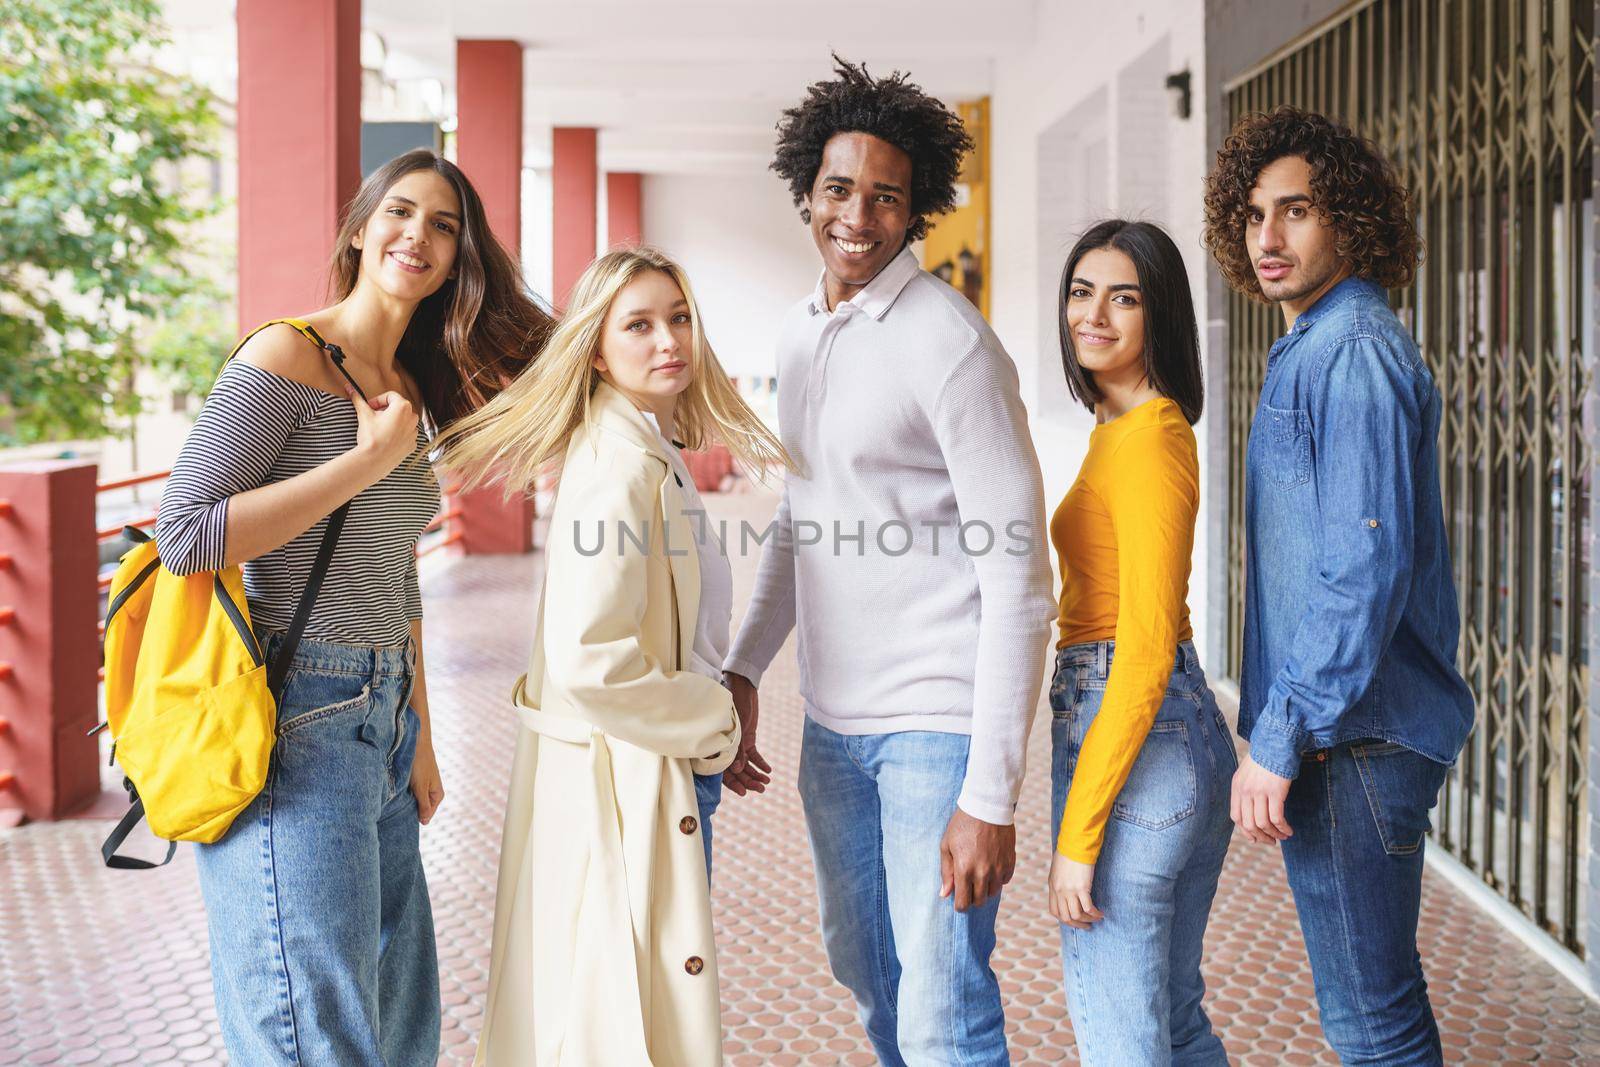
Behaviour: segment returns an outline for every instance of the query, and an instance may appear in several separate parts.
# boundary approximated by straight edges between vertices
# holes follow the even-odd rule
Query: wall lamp
[[[1180,72],[1169,74],[1165,80],[1165,87],[1170,96],[1173,114],[1177,118],[1183,120],[1190,118],[1192,110],[1191,74],[1189,70],[1186,68]]]

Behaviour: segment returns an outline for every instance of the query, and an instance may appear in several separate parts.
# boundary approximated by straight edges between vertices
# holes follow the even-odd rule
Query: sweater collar
[[[852,311],[862,312],[875,319],[882,319],[907,285],[922,269],[909,243],[862,288],[849,301],[843,301],[834,309],[835,313],[844,312],[847,304]],[[827,275],[824,271],[810,300],[809,309],[812,315],[828,312],[826,289]]]

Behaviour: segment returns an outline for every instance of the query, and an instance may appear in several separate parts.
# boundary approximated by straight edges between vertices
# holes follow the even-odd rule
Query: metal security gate
[[[1593,384],[1594,2],[1583,0],[1370,0],[1226,87],[1229,119],[1287,102],[1338,118],[1372,139],[1396,162],[1415,199],[1426,258],[1411,289],[1394,295],[1401,318],[1413,329],[1445,402],[1440,453],[1444,499],[1463,628],[1458,660],[1477,697],[1478,725],[1435,813],[1436,841],[1569,950],[1583,956],[1586,791],[1591,457],[1582,418]],[[1282,331],[1281,313],[1233,293],[1228,306],[1229,447],[1228,665],[1237,678],[1242,634],[1245,445],[1269,346]]]

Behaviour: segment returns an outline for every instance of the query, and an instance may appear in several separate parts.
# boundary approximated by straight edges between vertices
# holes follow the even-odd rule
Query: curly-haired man
[[[989,964],[1000,892],[1016,864],[1013,813],[1023,772],[1025,742],[1039,693],[1048,624],[1054,613],[1045,545],[1041,479],[1012,362],[984,320],[960,294],[921,269],[908,244],[955,201],[954,184],[969,141],[957,116],[898,73],[881,79],[840,60],[836,78],[812,85],[802,103],[783,114],[773,169],[786,180],[823,260],[820,284],[784,320],[778,345],[780,431],[805,473],[789,476],[746,617],[725,667],[750,740],[755,736],[756,684],[793,627],[798,629],[800,687],[807,711],[798,779],[816,862],[824,937],[835,976],[855,994],[879,1057],[884,1064],[1008,1063],[999,986]],[[742,790],[741,769],[760,760],[748,749],[729,769],[729,787]]]
[[[1271,346],[1246,458],[1246,606],[1239,725],[1251,752],[1233,780],[1232,817],[1250,841],[1280,843],[1311,962],[1325,1035],[1345,1063],[1440,1064],[1441,1047],[1416,946],[1424,839],[1445,773],[1463,746],[1474,717],[1472,695],[1455,666],[1459,619],[1443,519],[1437,453],[1441,398],[1417,346],[1388,304],[1384,290],[1409,284],[1420,252],[1403,185],[1372,144],[1320,115],[1286,107],[1242,119],[1223,146],[1207,184],[1205,241],[1233,287],[1282,308],[1288,332]]]

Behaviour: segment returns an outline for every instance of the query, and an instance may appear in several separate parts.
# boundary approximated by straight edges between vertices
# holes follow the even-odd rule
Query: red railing
[[[423,536],[443,529],[443,536],[424,546],[419,543],[416,554],[421,558],[439,550],[461,542],[464,536],[464,530],[453,521],[463,516],[463,508],[446,493],[443,498],[443,504],[439,513],[424,527]]]
[[[170,469],[146,472],[108,481],[96,482],[96,501],[104,493],[165,480],[171,473]],[[96,529],[97,543],[103,544],[122,536],[123,530],[129,527],[146,528],[153,527],[157,519],[156,511],[152,510],[148,515]],[[97,577],[97,590],[103,593],[109,589],[114,577],[108,573]],[[103,616],[97,621],[97,632],[103,643],[105,634],[105,621]],[[104,681],[105,671],[102,665],[98,670],[99,680]]]
[[[130,476],[110,481],[96,483],[96,495],[111,491],[165,480],[171,474],[170,470],[160,470]],[[152,527],[158,517],[153,510],[149,515],[96,530],[97,541],[103,543],[120,536],[124,528],[131,526],[141,528]],[[102,592],[109,589],[112,580],[109,574],[98,579],[97,588]],[[103,637],[103,620],[100,630]]]

